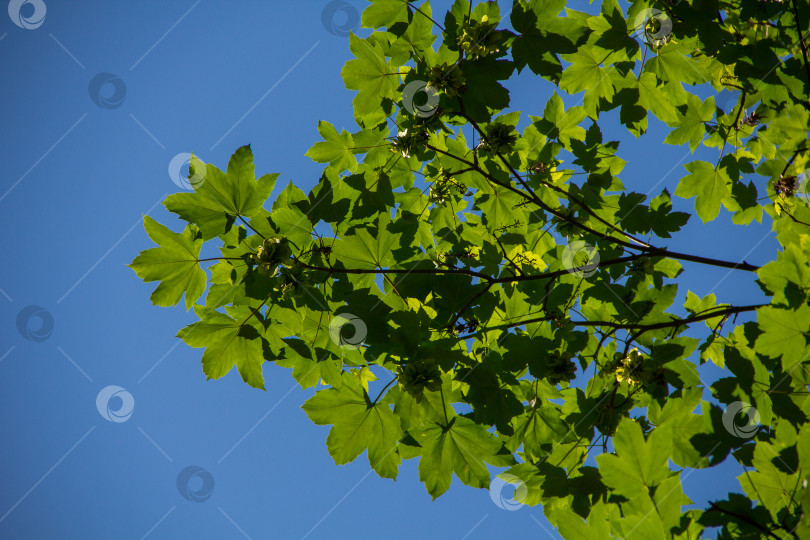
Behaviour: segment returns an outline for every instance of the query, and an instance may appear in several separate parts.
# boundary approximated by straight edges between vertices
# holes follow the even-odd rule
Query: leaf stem
[[[260,305],[253,309],[249,315],[239,324],[240,327],[247,323],[247,321],[255,315],[265,304],[272,294],[272,290],[266,297],[260,304]]]
[[[433,19],[429,16],[423,12],[417,7],[412,4],[412,3],[408,1],[404,2],[407,4],[417,12],[421,13],[424,16],[428,19],[435,25],[444,32],[446,32],[445,28],[443,27]]]
[[[261,233],[254,228],[241,216],[239,216],[240,221],[242,221],[246,227],[250,228],[253,232],[259,235],[262,239],[266,239]]]
[[[447,406],[443,392],[443,383],[439,388],[440,393],[442,401],[442,405],[445,421],[445,427],[449,429],[449,421],[446,410]]]
[[[395,382],[397,381],[397,377],[395,376],[378,394],[376,398],[372,401],[372,404],[376,404],[378,400],[382,397],[383,393]]]

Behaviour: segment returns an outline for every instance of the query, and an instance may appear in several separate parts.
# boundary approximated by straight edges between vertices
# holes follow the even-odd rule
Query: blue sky
[[[350,92],[344,88],[339,72],[349,55],[348,40],[323,25],[324,1],[286,2],[192,0],[166,3],[45,2],[47,10],[40,25],[34,2],[21,7],[29,30],[0,13],[0,163],[0,214],[3,220],[2,249],[6,263],[0,266],[0,452],[0,538],[389,538],[436,537],[477,539],[515,535],[558,539],[538,507],[507,511],[493,504],[488,492],[454,484],[447,494],[432,502],[417,478],[416,461],[404,462],[397,482],[377,478],[364,457],[337,468],[324,448],[328,428],[311,424],[299,406],[313,392],[300,390],[287,370],[265,365],[266,392],[250,389],[233,373],[219,381],[206,382],[200,367],[201,350],[182,345],[174,333],[195,318],[183,310],[154,308],[147,298],[154,285],[142,283],[126,265],[151,243],[141,228],[142,213],[179,226],[158,202],[179,189],[167,171],[174,156],[190,151],[223,168],[235,148],[252,143],[258,173],[281,172],[277,190],[292,181],[307,192],[322,169],[303,154],[318,139],[317,122],[322,119],[354,132]],[[638,141],[617,125],[614,111],[600,123],[606,139],[622,140],[618,154],[629,162],[621,177],[627,189],[656,195],[666,186],[672,193],[684,171],[679,163],[700,157],[660,143],[667,131],[653,121],[649,135]],[[674,250],[762,265],[775,256],[770,224],[734,228],[724,209],[718,222],[705,226],[694,216],[681,235],[666,244]],[[688,265],[679,299],[690,289],[700,296],[713,292],[726,302],[754,303],[763,299],[750,274]],[[729,463],[684,476],[685,491],[698,504],[737,488],[738,466]],[[553,88],[527,72],[510,82],[513,107],[539,116]],[[97,395],[108,387],[112,410],[131,402],[131,416],[109,420],[97,409]],[[349,23],[365,3],[355,0],[334,15],[335,28]],[[178,489],[178,475],[196,493],[205,501],[187,500]],[[720,371],[707,364],[700,371],[711,381]],[[674,199],[677,209],[691,210],[693,202]],[[40,318],[54,325],[39,330]],[[597,6],[571,4],[589,12]],[[434,13],[449,3],[434,3]]]

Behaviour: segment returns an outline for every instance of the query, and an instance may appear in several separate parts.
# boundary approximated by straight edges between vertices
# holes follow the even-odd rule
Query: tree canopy
[[[510,3],[456,1],[446,14],[434,13],[427,1],[372,0],[361,16],[364,37],[348,36],[352,57],[340,72],[353,97],[355,129],[339,129],[324,119],[308,156],[325,168],[309,194],[290,182],[271,199],[279,174],[256,175],[250,145],[237,149],[224,170],[193,157],[188,172],[193,191],[168,195],[164,207],[187,223],[179,233],[145,216],[146,233],[158,245],[138,255],[130,266],[142,280],[159,282],[150,299],[161,307],[183,302],[200,319],[177,333],[188,346],[201,348],[204,376],[218,380],[235,368],[249,386],[264,389],[263,362],[288,367],[302,388],[319,388],[302,407],[313,423],[331,426],[325,446],[338,465],[365,454],[377,475],[395,479],[402,459],[418,459],[418,476],[434,499],[448,490],[453,477],[471,487],[488,488],[494,474],[520,486],[514,497],[521,504],[538,505],[564,538],[698,538],[713,529],[721,538],[810,538],[810,436],[808,386],[810,319],[810,140],[810,71],[806,43],[810,21],[809,0],[641,0],[626,4],[605,0],[596,16],[566,7],[566,0],[516,0]],[[625,189],[620,178],[630,150],[604,138],[599,123],[617,121],[634,137],[645,137],[651,116],[669,132],[661,143],[712,153],[712,161],[686,159],[675,192],[637,193]],[[766,265],[749,265],[743,245],[738,260],[713,259],[709,241],[686,254],[665,247],[690,219],[712,222],[721,216],[744,228],[754,221],[771,223],[780,248]],[[684,275],[704,265],[744,274],[765,294],[741,305],[686,291],[684,303],[674,302]],[[727,460],[741,464],[740,492],[695,509],[683,489],[683,478]],[[527,72],[555,90],[543,107],[518,110],[510,100],[509,82]],[[711,361],[726,375],[709,384],[696,368]],[[694,215],[673,210],[673,197],[694,199]]]

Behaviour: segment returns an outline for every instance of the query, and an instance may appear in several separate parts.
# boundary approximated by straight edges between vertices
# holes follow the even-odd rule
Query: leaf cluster
[[[365,454],[378,475],[395,479],[402,459],[418,459],[419,478],[434,499],[448,490],[453,477],[471,487],[488,488],[493,467],[526,486],[520,502],[541,507],[564,538],[699,538],[707,528],[719,528],[719,538],[810,538],[810,438],[808,393],[810,353],[810,208],[805,190],[810,179],[810,77],[806,46],[810,7],[807,0],[694,0],[630,3],[626,11],[614,0],[604,0],[596,15],[570,9],[564,0],[514,0],[503,19],[499,3],[458,1],[441,17],[425,1],[373,0],[361,15],[366,37],[349,36],[352,58],[340,72],[347,88],[356,92],[353,108],[357,132],[319,122],[320,139],[306,154],[325,169],[309,194],[290,183],[271,198],[278,174],[256,177],[250,146],[237,149],[224,172],[193,157],[194,192],[170,195],[163,204],[187,224],[179,234],[147,217],[145,230],[158,246],[144,251],[130,265],[142,280],[159,282],[150,299],[162,307],[184,302],[200,318],[177,335],[192,347],[204,348],[201,367],[208,378],[219,379],[235,367],[248,385],[264,389],[263,362],[288,367],[302,388],[320,388],[302,407],[313,423],[330,426],[326,449],[339,465]],[[617,109],[619,123],[634,137],[645,136],[652,116],[669,128],[664,142],[717,159],[687,161],[674,194],[665,189],[652,196],[626,190],[620,179],[627,155],[599,129],[602,115]],[[714,221],[724,207],[738,227],[767,219],[782,249],[763,267],[711,258],[708,244],[684,254],[663,247],[693,216],[673,210],[672,196],[694,199],[695,214],[703,222]],[[746,273],[761,286],[768,304],[733,305],[678,289],[685,263]],[[695,470],[716,466],[726,459],[741,465],[740,492],[692,510],[681,482]],[[525,116],[510,102],[509,82],[525,71],[555,88],[548,102]],[[710,360],[726,375],[708,385],[696,368]],[[208,243],[220,256],[201,259],[201,247]]]

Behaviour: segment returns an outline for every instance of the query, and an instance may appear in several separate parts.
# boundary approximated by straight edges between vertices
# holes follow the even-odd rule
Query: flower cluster
[[[438,204],[443,204],[450,196],[453,190],[459,193],[464,193],[467,189],[465,185],[452,177],[451,174],[446,172],[442,169],[440,169],[434,182],[429,194],[429,200]]]
[[[291,261],[292,251],[286,238],[272,237],[264,240],[256,253],[250,255],[250,263],[256,265],[259,272],[271,276],[276,276],[279,272],[279,265],[291,266]]]
[[[616,379],[620,382],[626,382],[632,385],[641,383],[642,379],[643,359],[641,353],[635,348],[630,351],[627,357],[623,358],[619,361],[619,365],[616,370]]]
[[[484,15],[480,21],[472,19],[467,22],[460,33],[458,40],[459,47],[467,54],[467,57],[474,60],[494,53],[498,53],[504,45],[503,42],[507,35],[505,31],[499,30],[495,30],[496,23],[490,23],[487,15]]]
[[[474,332],[478,329],[479,323],[474,317],[470,317],[467,322],[459,322],[453,327],[453,331],[457,334],[466,334]]]
[[[436,268],[444,266],[447,267],[455,267],[458,258],[469,259],[466,263],[478,258],[480,254],[480,248],[473,246],[459,250],[447,251],[440,251],[431,253],[430,256],[433,261]]]
[[[792,197],[796,191],[797,183],[797,176],[793,175],[780,175],[779,180],[774,184],[774,188],[777,193],[786,197]]]
[[[505,153],[510,151],[517,141],[517,135],[514,127],[508,124],[498,123],[491,123],[484,128],[485,136],[477,148],[482,152],[499,153]]]
[[[431,68],[429,73],[427,86],[443,92],[447,97],[455,97],[462,93],[466,88],[466,81],[461,68],[458,64],[451,64],[443,63]]]
[[[304,273],[304,269],[298,265],[290,269],[284,268],[281,272],[281,281],[280,285],[274,289],[280,290],[284,296],[294,295],[292,296],[300,296],[303,294],[305,281]]]
[[[525,250],[520,246],[517,246],[511,250],[509,254],[509,259],[517,265],[521,266],[524,269],[532,268],[541,271],[545,269],[548,265],[542,260],[541,256],[531,251]]]
[[[548,382],[555,385],[563,381],[569,381],[574,379],[576,375],[576,365],[570,356],[555,351],[550,354],[548,361],[548,365],[550,372],[547,378]]]
[[[393,151],[401,154],[404,158],[409,158],[417,152],[422,149],[427,138],[427,133],[421,130],[412,130],[406,129],[397,133],[397,136],[393,143]]]
[[[397,376],[399,383],[403,386],[404,390],[420,401],[424,390],[437,391],[441,388],[441,371],[433,357],[426,355],[418,355],[416,358],[408,360],[397,368]]]

